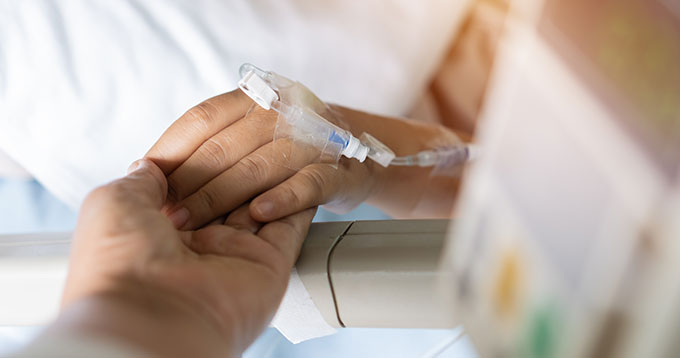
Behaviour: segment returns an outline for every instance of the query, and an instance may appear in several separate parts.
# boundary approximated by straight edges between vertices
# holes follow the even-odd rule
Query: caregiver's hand
[[[314,163],[314,157],[296,156],[295,163],[287,163],[301,170],[297,171],[289,169],[283,155],[272,142],[277,115],[274,111],[264,111],[238,89],[209,99],[190,110],[168,128],[145,156],[158,164],[168,177],[169,189],[169,200],[176,204],[167,208],[169,216],[176,226],[183,229],[196,228],[236,208],[251,199],[250,214],[257,221],[268,222],[314,206],[325,204],[332,209],[350,209],[369,197],[375,186],[375,176],[371,175],[372,163],[361,163],[343,158],[337,166],[326,164]]]
[[[288,278],[314,213],[311,209],[262,226],[251,219],[245,207],[235,210],[224,222],[214,223],[196,231],[178,231],[161,211],[166,195],[166,177],[152,161],[142,160],[133,164],[130,175],[95,190],[89,195],[82,206],[71,255],[71,263],[63,300],[65,310],[54,329],[75,329],[87,334],[113,337],[149,352],[154,356],[239,356],[266,326],[275,312],[286,289]]]

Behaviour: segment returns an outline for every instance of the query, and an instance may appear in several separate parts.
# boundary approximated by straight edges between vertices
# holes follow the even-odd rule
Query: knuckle
[[[273,111],[265,110],[259,106],[252,111],[252,117],[256,118],[265,128],[274,126],[276,122],[278,117],[278,113]]]
[[[107,201],[111,198],[113,189],[111,185],[102,186],[95,189],[88,194],[85,199],[83,203],[83,207],[90,207],[98,203]]]
[[[301,230],[300,232],[300,228],[290,221],[285,219],[282,223],[282,225],[286,226],[285,231],[292,233],[294,237],[298,238],[303,236]]]
[[[116,181],[96,189],[90,194],[97,200],[103,200],[111,202],[117,202],[122,201],[126,199],[135,198],[134,191],[126,181],[122,180]]]
[[[171,175],[171,176],[167,178],[167,191],[166,200],[170,202],[175,202],[183,199],[183,194],[181,191],[181,187],[180,183],[177,178]]]
[[[205,164],[214,168],[216,167],[221,168],[228,164],[229,156],[225,143],[219,141],[213,137],[211,137],[204,143],[203,143],[201,151],[207,163]]]
[[[217,112],[216,108],[213,104],[208,101],[204,101],[188,110],[185,115],[188,118],[197,125],[204,129],[207,129],[211,127],[211,123],[215,120]]]
[[[252,127],[258,131],[258,133],[267,137],[273,137],[276,125],[278,118],[278,113],[273,111],[268,111],[258,106],[255,108],[251,109],[244,118],[244,120],[249,122]]]
[[[197,201],[201,203],[201,205],[205,207],[208,211],[213,213],[218,212],[220,200],[219,199],[219,194],[213,190],[209,188],[202,188],[198,193],[198,199]]]
[[[239,163],[240,170],[244,180],[248,181],[253,183],[260,182],[266,178],[268,174],[268,164],[266,160],[263,156],[259,155],[251,155],[242,159]]]
[[[304,202],[303,196],[290,185],[282,185],[279,190],[281,190],[281,195],[280,193],[279,199],[286,203],[291,207],[298,208],[308,203]]]
[[[125,184],[120,182],[113,182],[113,183],[102,186],[95,189],[88,194],[84,200],[82,206],[84,211],[97,211],[104,210],[109,216],[116,214],[117,210],[114,209],[127,202],[136,200],[136,196],[131,191],[127,189]]]
[[[316,170],[306,170],[299,172],[309,187],[311,191],[321,198],[325,198],[328,189],[330,184],[326,176]]]

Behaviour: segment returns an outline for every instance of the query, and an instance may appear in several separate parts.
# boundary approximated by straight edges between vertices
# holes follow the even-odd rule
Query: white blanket
[[[204,99],[235,88],[240,63],[250,62],[303,82],[325,100],[374,112],[396,115],[404,114],[421,92],[450,42],[466,0],[361,0],[290,1],[272,0],[132,0],[122,1],[70,0],[64,1],[0,0],[0,147],[56,195],[76,208],[91,188],[124,174],[129,163],[142,156],[168,125],[190,107]]]
[[[17,163],[0,150],[0,181],[4,178],[22,178],[26,179],[30,178],[30,174],[25,170]]]

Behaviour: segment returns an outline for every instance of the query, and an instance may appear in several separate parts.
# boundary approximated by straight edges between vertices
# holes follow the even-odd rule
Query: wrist
[[[363,163],[368,173],[369,181],[370,185],[368,186],[369,190],[366,198],[366,202],[374,204],[375,198],[381,196],[381,192],[385,189],[388,180],[388,167],[384,167],[377,163],[369,159],[368,159]]]
[[[425,217],[450,215],[449,208],[452,204],[458,178],[443,178],[434,180],[430,177],[432,167],[391,166],[384,168],[369,159],[365,165],[373,181],[372,185],[366,198],[368,203],[395,217]],[[440,125],[424,123],[411,120],[378,116],[338,106],[334,108],[350,126],[352,133],[357,136],[366,131],[389,148],[398,156],[412,155],[437,145],[446,145],[459,142],[459,138],[455,133]],[[433,211],[429,209],[442,207]]]

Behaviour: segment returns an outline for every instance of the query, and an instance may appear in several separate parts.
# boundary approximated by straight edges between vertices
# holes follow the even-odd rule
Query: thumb
[[[123,194],[123,200],[128,199],[134,202],[138,205],[160,209],[165,200],[167,192],[167,184],[166,177],[158,166],[149,159],[141,159],[132,163],[128,169],[128,175],[111,183],[108,186],[112,187],[112,191]]]
[[[167,182],[161,170],[151,160],[143,159],[135,162],[130,166],[128,175],[92,191],[85,199],[81,208],[79,223],[88,228],[92,227],[98,230],[102,230],[101,223],[113,223],[117,229],[126,222],[130,222],[123,219],[134,217],[143,210],[160,210],[165,198],[167,190]]]

